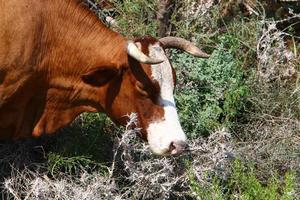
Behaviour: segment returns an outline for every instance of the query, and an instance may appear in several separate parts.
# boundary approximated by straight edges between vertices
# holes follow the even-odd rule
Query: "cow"
[[[147,141],[153,153],[159,155],[177,155],[183,152],[187,145],[186,136],[180,124],[173,95],[176,77],[175,72],[166,55],[165,49],[170,48],[182,49],[191,54],[200,57],[208,57],[208,55],[190,42],[181,38],[167,37],[159,39],[149,36],[142,37],[131,40],[105,26],[80,0],[0,0],[0,139],[16,139],[30,137],[38,137],[45,134],[53,134],[59,129],[68,125],[79,115],[84,112],[105,112],[116,124],[123,125],[127,123],[129,113],[138,113],[138,125],[141,129],[141,137]]]

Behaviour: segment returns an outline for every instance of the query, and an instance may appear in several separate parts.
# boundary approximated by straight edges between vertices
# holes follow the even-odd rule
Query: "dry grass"
[[[197,181],[202,184],[210,184],[211,180],[206,177],[207,173],[214,174],[225,181],[230,174],[230,166],[234,158],[239,158],[247,162],[254,162],[258,170],[258,176],[263,181],[274,175],[272,169],[282,169],[279,173],[284,174],[289,168],[299,173],[299,156],[300,150],[299,145],[300,139],[297,131],[300,127],[300,123],[289,119],[282,119],[264,115],[263,120],[257,120],[256,123],[250,122],[246,128],[249,136],[246,141],[236,142],[231,134],[224,129],[215,132],[207,138],[200,138],[190,142],[190,151],[184,155],[175,158],[171,157],[155,157],[149,150],[148,146],[143,143],[136,136],[136,129],[132,129],[128,128],[123,135],[117,138],[115,142],[115,156],[111,165],[105,173],[98,171],[90,172],[82,170],[77,175],[64,173],[56,174],[54,178],[47,171],[33,170],[28,168],[18,169],[13,167],[10,176],[6,177],[3,186],[4,196],[11,199],[84,199],[88,200],[93,199],[166,199],[195,197],[189,187],[189,174],[193,173]],[[44,168],[45,163],[39,166]]]
[[[184,198],[192,195],[189,189],[189,180],[188,173],[193,172],[199,182],[206,182],[205,173],[211,172],[225,177],[228,172],[228,164],[235,155],[234,151],[231,145],[231,137],[229,133],[224,130],[217,131],[208,138],[200,138],[190,142],[190,151],[180,157],[155,157],[150,151],[147,145],[141,142],[136,136],[137,129],[130,129],[131,125],[135,123],[136,115],[131,115],[131,121],[127,126],[124,134],[116,139],[115,144],[115,153],[113,161],[106,173],[100,172],[88,172],[83,170],[78,174],[74,176],[66,173],[57,174],[52,178],[47,171],[42,172],[25,168],[21,170],[13,168],[11,174],[4,181],[3,189],[6,197],[13,199],[167,199],[173,197]]]
[[[211,180],[205,175],[214,174],[225,181],[230,174],[230,166],[234,158],[239,158],[247,162],[254,162],[258,170],[258,176],[263,181],[274,175],[272,169],[282,169],[281,174],[290,169],[300,172],[298,167],[300,150],[299,145],[300,139],[297,131],[300,127],[300,123],[289,119],[283,119],[265,115],[261,120],[254,121],[243,127],[249,132],[246,140],[237,142],[229,132],[224,129],[214,132],[207,138],[199,138],[190,142],[190,151],[179,157],[157,157],[152,154],[147,146],[136,137],[137,129],[130,129],[131,125],[135,123],[135,115],[131,115],[131,121],[124,134],[116,138],[114,146],[115,152],[113,162],[105,173],[98,171],[90,172],[82,170],[77,174],[60,173],[52,177],[46,170],[34,170],[27,168],[20,169],[12,168],[10,176],[6,177],[3,186],[4,196],[11,199],[121,199],[164,199],[196,197],[189,188],[189,174],[193,173],[198,183],[208,185]],[[45,164],[39,165],[42,169]]]

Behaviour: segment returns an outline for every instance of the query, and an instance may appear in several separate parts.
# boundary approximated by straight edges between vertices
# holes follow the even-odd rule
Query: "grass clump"
[[[61,131],[61,132],[57,137],[53,138],[53,145],[50,150],[52,157],[50,158],[69,157],[74,157],[81,158],[85,157],[96,162],[105,162],[109,161],[112,157],[112,142],[110,133],[112,130],[112,124],[110,120],[103,114],[97,113],[85,113],[80,116],[73,122],[71,126]],[[56,156],[56,154],[60,154]]]
[[[48,155],[48,159],[47,164],[49,173],[53,176],[62,172],[64,173],[71,174],[69,175],[74,174],[74,175],[83,170],[89,171],[92,170],[94,171],[99,170],[99,172],[101,172],[105,173],[106,167],[102,164],[94,161],[94,160],[87,156],[80,156],[64,157],[58,154],[52,153],[50,152]]]
[[[113,144],[111,136],[108,132],[112,131],[110,128],[111,122],[104,114],[94,113],[85,113],[78,117],[74,123],[69,127],[65,129],[56,137],[50,139],[54,143],[48,151],[47,158],[47,168],[51,175],[59,174],[61,172],[74,175],[83,170],[88,171],[99,171],[100,173],[104,173],[106,169],[105,165],[107,165],[111,162],[113,150]]]

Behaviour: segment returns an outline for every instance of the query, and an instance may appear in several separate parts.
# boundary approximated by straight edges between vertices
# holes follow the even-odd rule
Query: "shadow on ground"
[[[110,166],[113,155],[113,142],[110,132],[112,132],[115,128],[107,118],[98,114],[86,114],[85,116],[81,116],[72,124],[68,127],[62,129],[52,136],[45,136],[38,138],[25,139],[17,141],[0,141],[0,188],[3,188],[5,179],[9,178],[13,173],[28,169],[39,174],[47,174],[51,176],[56,172],[63,172],[69,170],[71,170],[67,172],[76,173],[76,169],[81,167],[88,168],[92,170],[96,170],[97,166],[103,165]]]

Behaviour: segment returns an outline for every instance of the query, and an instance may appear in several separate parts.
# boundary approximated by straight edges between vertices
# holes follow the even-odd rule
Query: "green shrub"
[[[190,172],[189,178],[189,182],[190,188],[193,193],[196,197],[200,199],[221,200],[226,199],[257,200],[289,200],[298,199],[294,193],[295,189],[295,174],[291,172],[286,172],[285,177],[280,177],[277,175],[268,179],[266,183],[262,183],[255,175],[257,172],[254,167],[243,164],[239,161],[235,161],[232,170],[232,175],[226,181],[222,180],[222,181],[216,176],[212,176],[212,179],[208,175],[206,179],[211,179],[210,183],[211,184],[202,184],[196,180],[195,176]]]
[[[224,200],[226,199],[224,194],[220,185],[220,181],[216,178],[213,178],[212,182],[210,186],[205,186],[196,181],[195,177],[190,172],[189,177],[189,183],[191,191],[193,194],[193,195],[197,197],[197,199],[206,200]]]
[[[263,184],[256,178],[255,172],[255,168],[252,166],[245,167],[240,161],[236,161],[233,170],[233,174],[230,180],[229,186],[232,193],[231,196],[232,198],[236,195],[240,196],[240,199],[247,200],[255,199],[256,200],[264,200],[287,199],[294,199],[294,195],[293,192],[295,188],[295,175],[290,172],[287,172],[283,181],[280,181],[278,175],[269,179],[267,183]]]
[[[241,112],[246,101],[246,97],[250,94],[249,88],[244,78],[246,73],[241,67],[240,59],[235,56],[239,50],[238,41],[233,37],[229,35],[221,37],[217,49],[213,52],[208,60],[205,60],[193,57],[186,54],[173,54],[172,58],[172,62],[178,73],[178,82],[177,99],[180,116],[185,129],[191,137],[196,137],[203,133],[207,133],[223,125],[229,126]]]

